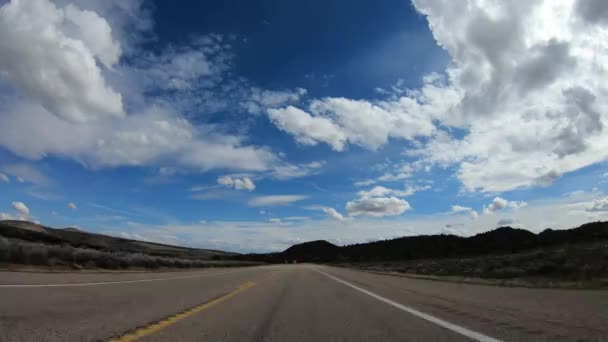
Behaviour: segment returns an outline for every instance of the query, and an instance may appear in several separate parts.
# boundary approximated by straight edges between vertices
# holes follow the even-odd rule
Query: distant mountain
[[[134,240],[111,236],[87,232],[81,230],[73,227],[60,229],[55,229],[38,224],[26,221],[5,220],[0,222],[0,236],[28,241],[41,242],[49,244],[66,244],[75,247],[91,248],[104,251],[138,253],[158,256],[201,259],[218,259],[235,256],[237,254],[227,252],[212,250],[182,247],[150,242]]]
[[[573,229],[561,230],[546,230],[538,234],[522,229],[517,229],[510,227],[502,227],[469,237],[463,237],[452,235],[435,235],[404,237],[395,239],[347,246],[341,247],[340,255],[343,259],[357,261],[405,260],[431,258],[460,257],[494,254],[516,253],[521,251],[557,245],[608,240],[608,222],[594,222]]]
[[[301,262],[315,262],[346,261],[363,262],[467,257],[496,254],[517,253],[522,251],[559,245],[582,243],[608,240],[608,222],[596,222],[583,225],[577,228],[562,230],[556,230],[548,229],[538,234],[526,230],[509,227],[502,227],[469,237],[464,237],[453,235],[431,235],[411,236],[339,247],[325,241],[314,241],[295,245],[280,253],[240,255],[236,258],[242,259],[272,262],[296,261]]]

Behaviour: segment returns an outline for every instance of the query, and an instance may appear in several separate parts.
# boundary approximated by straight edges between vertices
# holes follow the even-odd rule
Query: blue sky
[[[53,227],[75,226],[88,231],[168,243],[240,251],[276,251],[306,240],[324,239],[343,244],[414,234],[454,233],[466,236],[507,224],[538,231],[548,227],[564,228],[607,217],[608,152],[606,87],[602,81],[608,60],[605,43],[608,30],[608,10],[602,0],[515,4],[469,0],[466,7],[446,1],[263,1],[182,2],[179,6],[161,1],[37,0],[0,2],[0,216],[5,219],[31,219]]]

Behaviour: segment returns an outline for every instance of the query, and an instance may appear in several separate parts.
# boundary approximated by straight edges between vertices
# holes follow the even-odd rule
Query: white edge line
[[[249,269],[243,269],[239,270],[229,271],[224,272],[210,273],[206,273],[194,275],[174,277],[143,279],[132,280],[116,281],[98,282],[76,283],[54,284],[4,284],[0,285],[0,288],[25,288],[48,287],[69,287],[84,286],[107,285],[115,284],[134,283],[138,283],[160,281],[170,280],[177,279],[183,279],[201,277],[215,275],[219,275],[240,272],[244,271]]]
[[[501,340],[496,339],[449,322],[401,304],[362,288],[312,267],[310,268],[336,281],[352,288],[383,302],[413,315],[438,325],[442,327],[477,341],[484,342],[501,342]]]

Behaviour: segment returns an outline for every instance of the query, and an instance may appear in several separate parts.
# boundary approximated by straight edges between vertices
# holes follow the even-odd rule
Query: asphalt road
[[[96,341],[103,340],[132,341],[384,341],[608,341],[608,291],[551,290],[543,289],[509,288],[451,283],[395,277],[317,265],[283,265],[247,268],[217,269],[192,272],[148,273],[42,273],[0,272],[0,341]]]

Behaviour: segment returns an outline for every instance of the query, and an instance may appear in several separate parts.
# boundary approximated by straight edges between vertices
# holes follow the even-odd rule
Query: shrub
[[[0,237],[0,262],[10,262],[18,264],[45,265],[70,265],[77,268],[86,267],[96,267],[110,269],[116,269],[137,267],[153,269],[161,267],[185,268],[200,267],[210,267],[210,262],[206,260],[186,259],[171,257],[152,256],[140,253],[132,253],[103,251],[87,248],[79,248],[66,245],[56,245],[25,241],[16,239]],[[236,263],[241,266],[248,263]],[[230,263],[226,266],[235,266]]]
[[[10,247],[8,239],[1,237],[0,238],[0,262],[3,262],[8,261],[9,253],[9,247]]]

